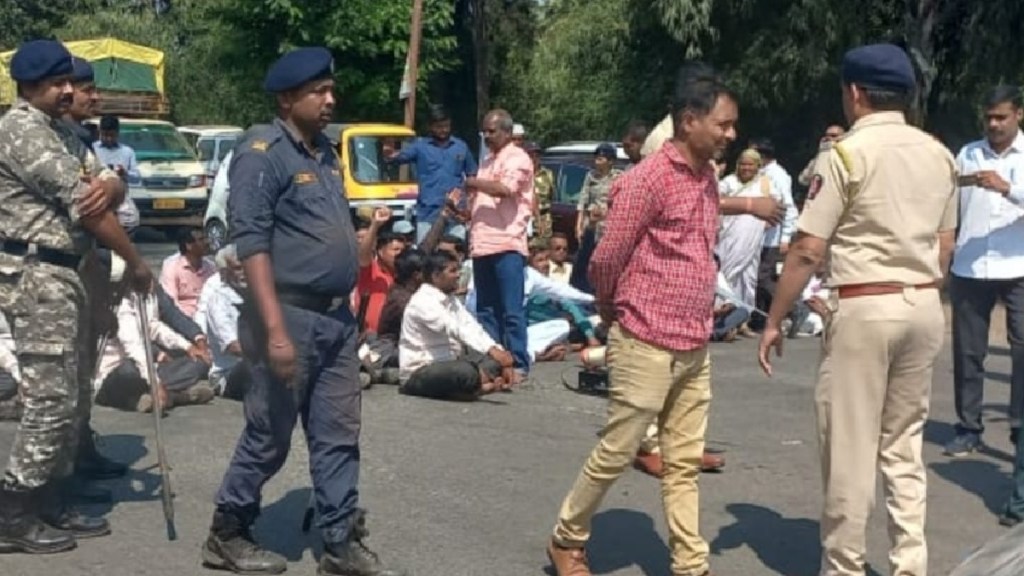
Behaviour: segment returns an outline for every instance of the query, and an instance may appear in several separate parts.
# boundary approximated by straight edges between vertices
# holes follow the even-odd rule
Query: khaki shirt
[[[804,233],[830,241],[831,257],[830,286],[884,282],[913,285],[931,282],[943,276],[939,263],[938,231],[951,231],[956,227],[957,197],[955,162],[949,151],[932,136],[907,124],[900,112],[874,113],[860,119],[838,143],[819,155],[803,212],[796,227]]]

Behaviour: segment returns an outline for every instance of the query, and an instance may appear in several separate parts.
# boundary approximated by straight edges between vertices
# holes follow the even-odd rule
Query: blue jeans
[[[723,317],[715,318],[713,330],[712,340],[717,341],[721,340],[730,331],[737,328],[749,320],[750,314],[748,310],[741,308],[735,308]]]
[[[526,257],[517,252],[503,252],[503,253],[473,258],[473,270],[476,295],[476,305],[477,319],[486,332],[512,354],[517,369],[529,370],[530,360],[527,347],[527,325],[525,311],[525,271]]]
[[[436,220],[432,221],[417,221],[416,226],[416,240],[417,244],[421,244],[429,232]],[[450,224],[446,227],[445,234],[454,235],[465,241],[466,237],[466,227],[461,224]]]

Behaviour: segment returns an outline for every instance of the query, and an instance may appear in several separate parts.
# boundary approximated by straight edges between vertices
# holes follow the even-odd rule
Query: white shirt
[[[789,243],[795,230],[798,213],[792,195],[792,178],[783,167],[773,160],[761,169],[760,173],[769,177],[775,188],[781,195],[781,200],[785,209],[785,216],[781,225],[770,228],[765,231],[763,247],[777,247],[782,243]]]
[[[4,314],[0,313],[0,368],[10,374],[16,382],[20,383],[21,381],[19,364],[16,355],[16,348],[12,333],[9,325]]]
[[[429,283],[424,283],[412,296],[404,313],[399,341],[399,378],[403,383],[419,368],[433,363],[456,360],[461,356],[463,346],[485,355],[496,343],[484,330],[457,297],[445,294]]]
[[[143,379],[148,382],[149,377],[146,360],[143,336],[140,332],[140,320],[133,295],[127,295],[120,303],[116,312],[118,324],[117,337],[109,339],[101,357],[96,379],[93,383],[94,390],[98,390],[104,380],[113,370],[126,361],[134,362]],[[167,350],[188,350],[192,343],[158,319],[158,305],[155,296],[147,296],[144,301],[149,323],[147,337]]]
[[[140,186],[142,181],[134,150],[130,146],[119,144],[112,148],[106,148],[101,142],[97,141],[93,143],[93,151],[101,165],[115,169],[120,165],[126,170],[128,191],[126,192],[124,201],[117,207],[116,211],[119,222],[124,228],[130,230],[138,227],[140,223],[140,215],[137,207],[129,193],[132,186]]]
[[[1004,198],[1000,193],[975,186],[960,187],[960,227],[953,259],[952,273],[959,277],[977,279],[1012,279],[1024,277],[1024,133],[1019,131],[1010,147],[1001,155],[996,154],[986,140],[973,142],[963,147],[956,158],[959,175],[970,175],[982,170],[993,170],[1010,183],[1010,193]]]
[[[223,282],[219,274],[210,278],[203,287],[195,320],[199,323],[207,337],[212,355],[213,363],[210,372],[210,380],[214,381],[216,377],[229,372],[240,361],[240,357],[228,352],[228,346],[238,341],[238,320],[240,313],[237,307],[242,303],[242,298],[230,284]]]
[[[559,283],[569,285],[573,269],[573,263],[567,262],[559,265],[551,261],[549,276],[552,280]]]
[[[542,274],[528,265],[525,269],[524,298],[524,306],[530,297],[534,295],[544,296],[557,302],[573,302],[583,304],[589,304],[594,302],[594,297],[567,284],[562,283]],[[467,309],[475,315],[477,298],[474,284],[472,280],[467,293],[466,304]]]

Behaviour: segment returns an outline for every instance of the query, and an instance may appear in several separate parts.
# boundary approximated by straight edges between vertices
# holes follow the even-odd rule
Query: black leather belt
[[[336,302],[345,302],[347,299],[314,294],[307,292],[294,289],[285,288],[279,286],[277,289],[277,295],[280,303],[322,314],[326,313],[337,308]]]
[[[39,261],[62,267],[77,270],[82,258],[81,256],[37,245],[35,254],[32,256]],[[2,240],[0,243],[0,252],[12,255],[25,257],[29,256],[30,248],[30,243],[12,240]]]

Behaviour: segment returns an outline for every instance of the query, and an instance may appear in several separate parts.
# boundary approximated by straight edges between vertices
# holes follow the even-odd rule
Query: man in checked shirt
[[[710,357],[707,346],[711,332],[716,269],[713,257],[719,214],[753,213],[759,210],[773,211],[775,206],[754,206],[754,198],[719,199],[716,176],[710,161],[734,140],[738,112],[735,98],[710,67],[693,63],[680,70],[672,104],[673,138],[619,179],[611,190],[605,235],[593,256],[590,272],[599,311],[608,324],[609,418],[599,441],[561,507],[547,553],[559,576],[590,576],[584,546],[589,537],[592,517],[612,483],[629,467],[651,420],[658,419],[664,471],[662,491],[670,538],[673,576],[708,576],[708,548],[698,529],[698,477],[700,472],[710,397]]]

